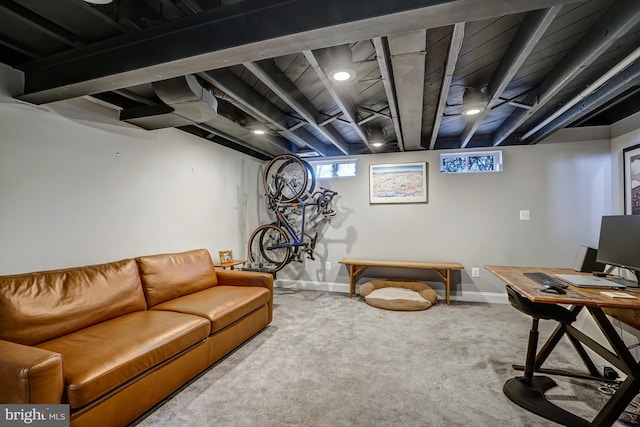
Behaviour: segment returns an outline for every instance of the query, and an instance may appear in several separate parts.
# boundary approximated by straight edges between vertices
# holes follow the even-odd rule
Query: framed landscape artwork
[[[427,187],[427,162],[418,162],[416,163],[384,164],[370,165],[370,204],[409,203],[426,203],[428,190]]]
[[[640,215],[640,143],[634,146],[626,148],[623,151],[624,192],[625,214]]]

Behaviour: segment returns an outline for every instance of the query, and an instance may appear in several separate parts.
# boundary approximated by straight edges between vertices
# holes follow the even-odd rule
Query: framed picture
[[[625,214],[640,215],[640,143],[634,146],[623,149],[623,164],[624,186],[624,194]]]
[[[418,162],[416,163],[384,164],[370,165],[370,187],[369,200],[370,204],[411,203],[427,203],[427,162]]]
[[[219,251],[220,262],[222,263],[229,262],[233,261],[233,255],[232,250],[226,250],[222,251]]]

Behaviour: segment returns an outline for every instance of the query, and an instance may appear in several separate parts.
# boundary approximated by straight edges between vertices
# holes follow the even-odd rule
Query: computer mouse
[[[546,284],[540,287],[540,291],[548,293],[565,294],[566,294],[566,291],[560,287],[552,284]]]

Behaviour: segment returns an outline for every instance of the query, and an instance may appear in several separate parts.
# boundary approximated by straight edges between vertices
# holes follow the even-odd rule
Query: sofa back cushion
[[[199,291],[217,285],[217,278],[214,266],[209,253],[205,248],[181,253],[146,256],[137,258],[143,288],[148,306],[150,307],[174,298]]]
[[[0,276],[0,339],[27,345],[34,345],[127,313],[147,309],[135,260],[128,259],[106,264],[9,276]]]

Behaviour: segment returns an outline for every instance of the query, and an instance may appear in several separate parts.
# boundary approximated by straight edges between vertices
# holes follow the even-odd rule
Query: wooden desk
[[[604,312],[608,309],[621,309],[640,310],[640,293],[625,292],[638,297],[634,299],[615,298],[602,295],[601,291],[626,293],[623,291],[614,291],[609,289],[577,288],[570,285],[566,294],[548,294],[539,291],[540,285],[524,276],[524,272],[540,271],[549,274],[578,274],[574,270],[549,268],[494,266],[484,267],[524,297],[533,302],[553,304],[567,304],[573,306],[570,310],[577,315],[583,308],[587,309],[614,351],[611,351],[571,325],[563,325],[559,324],[535,357],[534,371],[544,373],[586,378],[597,378],[601,377],[589,355],[582,348],[581,344],[586,345],[628,376],[597,415],[592,422],[576,417],[575,425],[611,426],[640,390],[640,362],[636,361]],[[590,372],[586,375],[578,376],[566,371],[551,369],[543,369],[542,365],[565,334],[566,334]],[[526,409],[532,410],[522,405]]]
[[[357,276],[369,267],[387,267],[400,268],[421,269],[434,270],[443,281],[446,289],[446,303],[450,306],[450,288],[451,274],[452,270],[460,270],[465,269],[463,265],[459,263],[416,262],[396,261],[371,260],[365,259],[342,259],[338,263],[347,265],[349,270],[350,282],[350,286],[349,297],[351,298],[355,292],[355,287],[357,280]]]
[[[234,267],[238,265],[244,264],[247,260],[231,260],[233,261],[228,261],[219,263],[215,263],[214,266],[223,269],[230,268],[230,270],[234,270]]]

